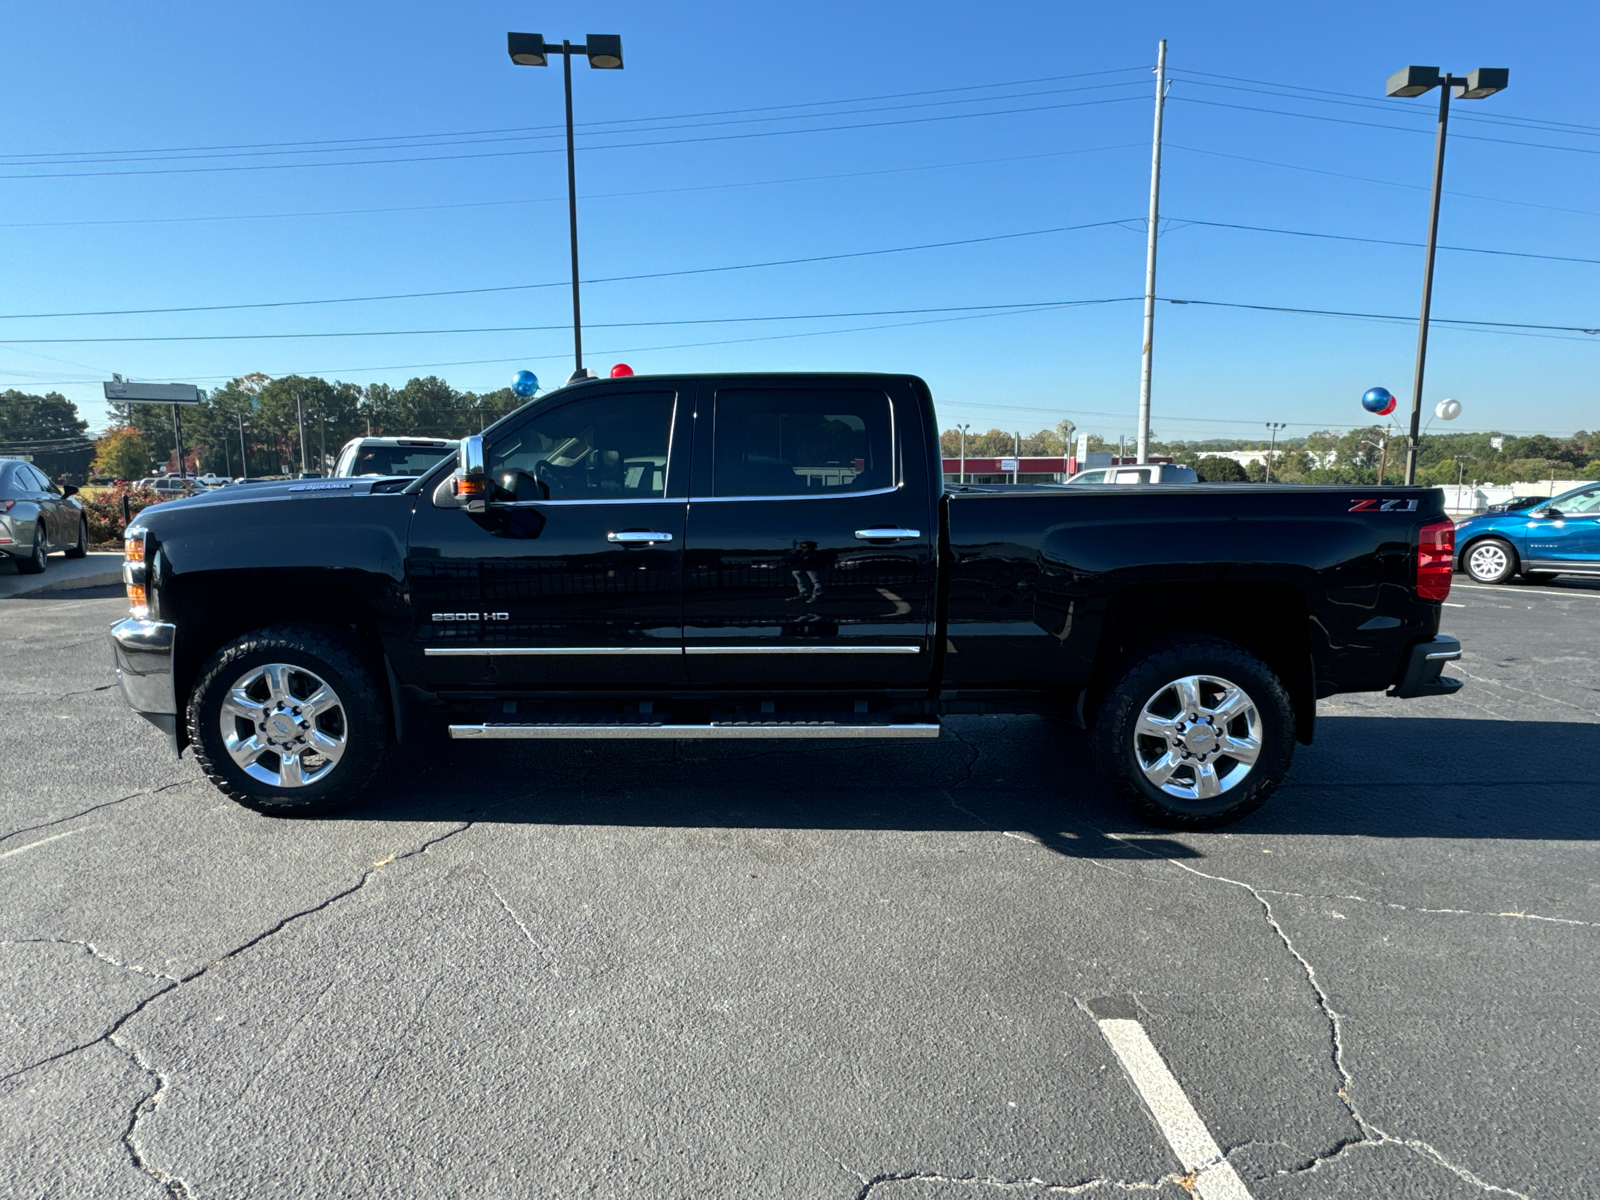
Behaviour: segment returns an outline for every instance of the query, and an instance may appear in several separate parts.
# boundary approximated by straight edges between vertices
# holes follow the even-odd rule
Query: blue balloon
[[[1396,401],[1392,394],[1386,389],[1381,387],[1374,387],[1364,394],[1361,401],[1364,408],[1375,415],[1385,416],[1393,412],[1396,406]]]
[[[517,372],[512,383],[512,391],[519,397],[526,398],[534,396],[539,388],[539,382],[536,375],[532,372],[524,369]]]

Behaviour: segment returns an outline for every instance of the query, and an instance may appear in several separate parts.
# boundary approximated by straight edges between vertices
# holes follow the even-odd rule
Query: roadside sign
[[[1000,469],[1004,472],[1015,472],[1019,470],[1019,461],[1015,458],[1002,458],[1000,461]]]
[[[204,393],[194,385],[171,383],[164,384],[131,382],[117,377],[103,384],[105,399],[115,402],[153,402],[177,404],[199,404],[204,398]]]

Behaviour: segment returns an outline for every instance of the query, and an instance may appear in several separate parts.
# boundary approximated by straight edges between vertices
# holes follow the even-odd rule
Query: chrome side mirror
[[[452,476],[455,494],[461,507],[470,512],[485,512],[488,493],[483,440],[482,435],[470,435],[461,439],[459,444],[457,469]]]

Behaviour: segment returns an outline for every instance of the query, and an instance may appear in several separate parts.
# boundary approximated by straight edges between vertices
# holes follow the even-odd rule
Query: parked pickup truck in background
[[[1437,631],[1453,565],[1453,530],[1437,490],[1423,488],[1192,486],[947,488],[941,481],[933,398],[918,377],[867,375],[639,376],[574,383],[505,417],[420,478],[305,480],[226,490],[146,509],[128,530],[125,575],[134,612],[109,634],[124,695],[235,800],[270,813],[322,812],[359,794],[388,755],[441,726],[458,739],[641,738],[935,738],[947,713],[1037,712],[1085,726],[1100,774],[1146,818],[1180,828],[1217,826],[1257,808],[1286,774],[1296,742],[1311,743],[1317,699],[1347,691],[1443,696],[1462,686],[1439,672],[1460,646]]]

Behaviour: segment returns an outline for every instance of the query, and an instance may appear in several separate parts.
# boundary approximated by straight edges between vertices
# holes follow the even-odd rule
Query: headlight
[[[148,619],[149,611],[147,590],[145,553],[146,541],[144,528],[130,527],[125,532],[125,558],[123,573],[131,615],[136,619]]]

